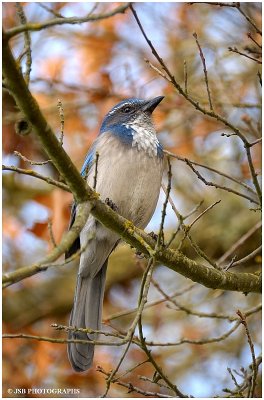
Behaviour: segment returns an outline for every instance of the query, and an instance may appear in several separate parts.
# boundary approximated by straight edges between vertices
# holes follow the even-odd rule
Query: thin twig
[[[152,283],[155,287],[162,295],[164,299],[171,303],[176,307],[177,311],[180,310],[185,312],[186,314],[195,316],[201,318],[208,318],[225,319],[231,322],[238,320],[240,318],[230,314],[210,313],[208,313],[200,311],[193,310],[180,303],[179,302],[179,301],[172,297],[166,294],[162,288],[160,286],[157,281],[155,281],[152,277]],[[244,310],[244,315],[248,316],[261,310],[262,307],[260,303],[257,307],[254,307],[245,311]],[[171,308],[173,308],[168,305],[167,307]]]
[[[64,111],[62,103],[60,99],[58,99],[57,102],[57,107],[59,112],[60,122],[60,136],[59,140],[62,147],[63,146],[64,130],[64,125],[65,121],[64,116]]]
[[[245,57],[249,59],[258,63],[258,64],[262,64],[263,63],[259,60],[255,58],[250,56],[247,54],[240,51],[235,47],[228,47],[228,50],[231,52],[233,52]]]
[[[65,191],[70,192],[71,192],[68,186],[65,184],[61,182],[55,180],[47,176],[42,175],[33,170],[27,169],[22,169],[14,166],[10,166],[2,165],[2,170],[11,171],[30,176],[44,181]]]
[[[203,204],[204,200],[201,200],[191,211],[184,216],[178,216],[181,218],[182,222],[186,219],[188,218],[196,212],[200,207]],[[181,228],[181,224],[180,223],[175,231],[174,231],[169,240],[166,244],[165,248],[169,248],[172,243],[176,237],[179,232]],[[174,205],[175,204],[171,204],[173,208]],[[162,186],[163,190],[165,189]]]
[[[166,211],[170,195],[171,187],[172,174],[171,167],[170,159],[171,158],[167,157],[168,167],[168,182],[167,187],[165,193],[165,200],[163,204],[159,233],[157,241],[156,248],[159,249],[159,247],[164,245],[165,241],[164,236],[164,224],[166,215]]]
[[[149,359],[148,358],[143,361],[138,363],[130,368],[126,369],[126,371],[122,373],[117,377],[116,378],[116,379],[120,379],[120,378],[125,376],[132,372],[140,366],[141,366],[149,362]]]
[[[136,308],[120,311],[122,312],[115,313],[108,316],[102,320],[106,323],[115,319],[126,316],[136,313],[138,309],[138,307],[134,307]],[[170,295],[169,296],[170,299],[180,296],[186,293],[190,290],[195,286],[195,283],[191,283],[191,284],[178,291],[177,291]],[[159,300],[149,302],[145,305],[144,310],[163,303],[167,301],[167,300],[168,299],[164,298]]]
[[[138,322],[139,334],[139,335],[142,348],[148,357],[150,361],[159,375],[167,384],[170,388],[178,397],[183,398],[188,397],[182,393],[175,384],[172,383],[169,379],[163,372],[161,368],[157,363],[153,357],[151,351],[148,349],[146,341],[143,333],[143,329],[142,325],[141,314]]]
[[[122,346],[127,343],[127,339],[124,335],[108,332],[91,330],[73,327],[68,327],[55,324],[52,324],[52,326],[59,330],[73,330],[77,331],[82,330],[99,333],[105,336],[108,336],[116,338],[120,338],[120,342],[94,341],[90,340],[54,338],[20,333],[16,334],[12,334],[10,333],[2,335],[4,339],[8,338],[13,339],[31,339],[39,341],[47,341],[53,343],[59,343],[63,344],[68,343],[80,343],[84,344],[91,343],[99,345]],[[219,342],[224,340],[230,336],[240,325],[241,322],[236,319],[233,319],[237,321],[235,325],[230,329],[223,334],[217,337],[200,339],[196,340],[183,338],[176,342],[170,342],[164,343],[152,342],[145,341],[145,344],[152,347],[161,347],[168,346],[172,347],[181,345],[186,343],[196,345],[204,345],[210,343]],[[248,316],[260,311],[261,309],[261,304],[244,313],[244,315]],[[141,342],[137,338],[133,338],[133,343],[141,347]]]
[[[30,163],[32,165],[46,165],[48,163],[52,162],[52,160],[40,161],[35,161],[31,160],[24,156],[19,152],[18,151],[14,151],[14,154],[19,157],[24,161]]]
[[[220,271],[221,269],[221,267],[208,256],[197,244],[192,238],[189,233],[189,231],[188,227],[184,226],[184,231],[190,242],[192,246],[198,255],[204,259],[211,265],[216,269]]]
[[[141,346],[144,351],[152,364],[159,375],[176,395],[182,398],[187,397],[179,389],[175,384],[171,382],[167,376],[162,370],[155,360],[147,346],[145,338],[143,333],[142,318],[142,312],[140,312],[138,320],[138,325],[139,335]],[[162,244],[161,240],[164,224],[166,213],[166,209],[170,198],[171,180],[172,177],[171,172],[171,165],[168,157],[168,184],[165,192],[166,196],[163,206],[161,222],[159,230],[158,239],[155,246],[155,255],[159,250]],[[150,267],[149,271],[145,278],[145,282],[141,285],[140,297],[147,300],[146,296],[147,296],[152,277],[153,269],[155,262],[155,256],[149,259]]]
[[[245,329],[249,345],[252,358],[252,363],[253,373],[250,390],[249,393],[249,397],[252,398],[254,397],[257,380],[258,368],[256,361],[254,346],[248,327],[245,315],[239,310],[238,309],[237,313]]]
[[[258,70],[257,75],[259,79],[260,86],[262,86],[262,77],[260,71],[259,72]]]
[[[222,341],[226,339],[230,336],[237,330],[240,325],[240,324],[239,320],[233,325],[234,326],[221,335],[215,337],[209,338],[195,339],[191,339],[183,338],[175,342],[157,343],[159,342],[151,342],[145,341],[146,345],[150,346],[161,347],[165,347],[163,346],[170,347],[179,346],[184,344],[201,345],[205,345],[211,343],[217,343]]]
[[[104,394],[100,397],[106,397],[107,394],[110,388],[111,383],[115,377],[115,376],[119,369],[128,351],[131,344],[136,327],[137,326],[145,305],[147,301],[147,294],[149,289],[150,283],[150,278],[154,267],[153,258],[150,258],[146,269],[143,275],[139,296],[138,303],[138,309],[135,317],[128,331],[125,339],[127,343],[127,345],[117,365],[111,372],[108,377],[106,381],[106,388]]]
[[[189,5],[198,4],[205,4],[212,5],[216,6],[225,7],[237,8],[237,3],[235,2],[230,3],[220,2],[198,2],[200,3],[194,2],[188,2]]]
[[[249,39],[250,38],[261,50],[262,48],[262,47],[255,39],[249,31],[247,35]]]
[[[235,385],[239,390],[239,393],[241,389],[239,384],[238,384],[236,379],[233,373],[232,372],[231,368],[227,368],[227,370],[229,373],[231,377],[231,378],[233,381]],[[242,398],[242,393],[241,396]]]
[[[123,340],[124,340],[124,344],[126,343],[125,336],[126,335],[118,333],[112,332],[106,332],[101,330],[97,330],[89,328],[81,328],[73,326],[67,326],[55,323],[51,324],[51,327],[58,331],[73,332],[78,332],[90,334],[101,334],[107,337],[119,338]]]
[[[185,59],[184,62],[184,85],[185,93],[188,94],[188,76],[187,63]]]
[[[48,222],[48,229],[50,238],[53,245],[53,247],[57,247],[57,244],[53,233],[52,224],[52,220],[49,219]]]
[[[254,372],[252,372],[253,368],[253,364],[251,363],[247,369],[241,367],[239,373],[237,370],[233,369],[233,373],[230,368],[228,368],[228,372],[230,373],[232,379],[235,384],[236,388],[236,390],[231,390],[227,388],[224,388],[223,391],[230,394],[233,398],[238,398],[236,397],[244,398],[244,397],[248,398],[250,394],[251,388],[252,379],[254,374]],[[259,367],[262,361],[262,357],[259,355],[256,359],[256,364],[257,368]],[[239,384],[237,382],[234,374],[243,379],[243,382]],[[245,392],[248,388],[248,392],[245,396]]]
[[[213,207],[221,202],[221,200],[219,200],[215,202],[208,207],[199,215],[187,226],[189,226],[189,230],[205,213],[206,213],[213,208]]]
[[[239,247],[257,231],[262,226],[262,222],[260,221],[259,221],[247,232],[232,245],[230,249],[229,249],[218,259],[218,263],[221,264],[233,253],[237,250],[238,246]]]
[[[249,167],[251,174],[254,186],[255,186],[257,194],[258,194],[259,201],[259,205],[263,204],[262,203],[262,193],[259,182],[257,178],[258,174],[256,172],[253,164],[251,152],[250,147],[251,147],[249,143],[248,142],[244,142],[244,147],[246,151],[248,162]]]
[[[232,8],[236,8],[246,19],[254,28],[258,34],[259,33],[262,37],[262,33],[256,25],[254,21],[243,11],[241,10],[241,6],[240,2],[224,3],[226,2],[200,2],[199,4],[208,4],[212,6],[228,7]],[[198,3],[191,3],[193,2],[187,4],[193,5],[191,4],[196,4]]]
[[[184,238],[183,236],[182,242],[182,244],[186,237],[188,238],[192,246],[195,250],[198,255],[203,258],[211,265],[217,270],[221,270],[221,268],[203,252],[203,250],[196,244],[192,238],[189,233],[191,227],[183,223],[183,217],[177,209],[171,197],[169,197],[169,201],[173,210],[175,213],[179,221],[181,229],[182,229],[184,233]],[[161,186],[164,192],[164,185],[161,185]]]
[[[213,172],[230,180],[242,186],[255,195],[257,195],[257,194],[250,186],[243,182],[242,182],[235,178],[223,172],[209,166],[196,162],[192,160],[188,159],[188,161],[192,164],[206,169]],[[164,150],[164,152],[172,157],[176,158],[178,160],[186,163],[187,158],[184,158],[177,155],[166,150]]]
[[[218,184],[210,181],[207,181],[201,174],[198,170],[194,168],[191,162],[186,158],[186,163],[192,170],[196,175],[205,185],[214,187],[225,191],[230,192],[237,195],[241,197],[243,197],[252,202],[256,204],[260,204],[258,202],[250,197],[231,188],[224,186]]]
[[[64,18],[63,15],[55,11],[51,8],[49,7],[44,3],[39,2],[39,3],[36,4],[45,10],[49,12],[56,17],[60,18]]]
[[[59,17],[51,20],[48,20],[42,23],[27,23],[26,25],[22,25],[9,29],[6,33],[6,37],[8,40],[13,37],[23,32],[28,31],[38,31],[49,28],[49,27],[58,25],[69,24],[79,24],[87,22],[92,22],[106,19],[118,14],[123,13],[128,9],[130,3],[126,3],[115,8],[115,9],[104,14],[93,15],[89,14],[83,17],[75,17],[63,18]]]
[[[200,56],[203,66],[204,75],[207,92],[209,102],[210,110],[213,111],[213,107],[210,90],[209,88],[208,77],[207,71],[205,58],[201,47],[199,42],[198,39],[197,33],[193,33],[193,37],[195,38],[197,46],[199,50]]]
[[[146,391],[140,388],[135,386],[131,383],[124,382],[119,380],[119,378],[115,378],[114,380],[113,378],[113,383],[126,388],[128,389],[128,393],[136,392],[146,397],[161,398],[168,398],[173,397],[167,395],[156,392],[154,392]],[[98,366],[97,367],[97,371],[103,374],[107,377],[107,381],[109,379],[111,374],[106,372],[102,367]]]
[[[190,212],[183,216],[181,217],[183,217],[183,221],[191,216],[198,211],[198,210],[204,202],[204,200],[201,200]]]
[[[241,5],[240,2],[237,2],[236,5],[237,10],[243,15],[246,19],[254,28],[258,34],[262,36],[262,32],[261,31],[256,25],[254,21],[241,9]]]
[[[250,146],[251,147],[262,142],[262,138],[260,138],[258,139],[253,142],[252,142],[249,144]]]
[[[260,245],[259,247],[249,254],[241,259],[230,264],[225,270],[229,270],[231,267],[235,267],[236,266],[244,263],[250,260],[255,257],[255,256],[261,252],[262,246]]]
[[[154,373],[153,378],[149,378],[145,376],[140,375],[138,376],[140,380],[147,382],[151,382],[153,384],[157,385],[162,388],[165,388],[171,390],[170,387],[169,387],[162,382],[160,382],[160,378],[158,374]]]
[[[4,339],[29,339],[48,342],[61,344],[72,343],[88,344],[91,343],[97,345],[118,346],[123,346],[125,342],[121,341],[120,342],[104,341],[90,340],[74,339],[70,339],[54,338],[43,336],[39,336],[27,334],[17,333],[19,334],[3,334],[2,337]]]
[[[258,141],[260,138],[261,132],[256,129],[252,121],[252,119],[248,114],[244,114],[241,118],[241,119],[248,127],[249,128],[248,131],[257,138]],[[251,147],[252,146],[251,143],[249,143],[247,144]]]

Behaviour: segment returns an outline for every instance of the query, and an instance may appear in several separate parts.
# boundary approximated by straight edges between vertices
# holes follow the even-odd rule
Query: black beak
[[[145,102],[145,103],[142,108],[142,112],[143,111],[147,112],[152,113],[154,110],[158,105],[164,98],[164,96],[157,96],[159,97],[155,97],[155,98]]]

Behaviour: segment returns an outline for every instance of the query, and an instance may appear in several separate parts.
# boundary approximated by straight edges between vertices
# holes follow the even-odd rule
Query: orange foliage
[[[21,234],[23,230],[23,226],[15,216],[11,216],[11,215],[4,212],[3,218],[3,222],[2,226],[3,234],[7,236],[12,239],[16,239]]]
[[[65,58],[64,58],[60,56],[53,56],[50,58],[46,58],[42,60],[39,66],[39,72],[44,78],[53,80],[54,79],[60,79],[62,78],[62,74],[65,66]]]

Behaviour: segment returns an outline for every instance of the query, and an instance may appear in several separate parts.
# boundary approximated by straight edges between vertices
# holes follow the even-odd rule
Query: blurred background
[[[59,98],[63,107],[65,124],[63,146],[79,170],[91,144],[96,136],[105,113],[120,100],[129,97],[149,98],[163,94],[165,98],[154,114],[159,139],[166,149],[178,155],[215,168],[253,188],[243,142],[238,137],[221,135],[230,133],[223,124],[200,113],[175,91],[174,87],[146,64],[146,59],[157,65],[131,13],[128,9],[125,14],[119,14],[104,20],[72,25],[58,25],[31,34],[32,66],[30,88],[47,119],[59,137],[60,133]],[[237,8],[198,3],[135,3],[135,9],[148,36],[178,82],[184,87],[186,80],[189,96],[209,109],[202,62],[192,33],[196,32],[205,57],[214,109],[240,129],[250,142],[258,140],[261,134],[261,91],[258,62],[227,49],[232,46],[258,60],[258,47],[248,33],[260,44],[261,37]],[[166,374],[184,393],[197,397],[224,396],[223,388],[235,389],[228,369],[248,368],[252,361],[244,329],[240,326],[224,340],[198,345],[194,341],[220,337],[230,330],[235,323],[223,318],[204,318],[192,314],[204,312],[236,317],[236,309],[249,310],[259,305],[260,295],[210,290],[185,278],[161,265],[157,265],[149,295],[150,307],[143,312],[144,334],[148,341],[163,343],[177,342],[184,338],[194,342],[168,346],[153,346],[152,353]],[[51,232],[55,242],[59,242],[68,225],[72,195],[28,176],[5,171],[3,177],[3,272],[9,272],[41,260],[53,247]],[[171,195],[179,212],[185,216],[203,202],[185,223],[189,223],[215,201],[222,201],[195,223],[191,231],[192,238],[208,257],[216,261],[250,230],[255,232],[225,260],[227,265],[235,255],[238,261],[260,246],[259,212],[254,204],[242,197],[204,184],[183,161],[171,158],[173,174]],[[70,369],[65,345],[33,340],[5,339],[3,343],[3,396],[8,388],[80,388],[79,397],[98,397],[105,391],[105,376],[95,369],[98,364],[107,371],[115,368],[124,348],[109,346],[98,346],[95,353],[94,368],[84,374],[77,374]],[[65,339],[65,333],[56,331],[51,327],[52,323],[67,325],[72,305],[78,262],[48,270],[5,289],[3,293],[3,332],[21,333]],[[127,332],[134,315],[128,311],[135,309],[145,260],[138,258],[128,245],[122,243],[110,258],[104,307],[105,327]],[[31,160],[43,162],[48,159],[34,134],[23,136],[16,134],[15,126],[22,117],[10,95],[3,90],[3,164],[36,170],[41,174],[59,178],[50,163],[37,166],[30,164],[14,154],[14,150]],[[58,15],[83,17],[89,13],[103,14],[117,7],[120,3],[34,3],[22,3],[28,22],[44,22]],[[121,379],[149,391],[171,395],[170,391],[144,380],[140,376],[152,378],[155,368],[149,363],[144,363]],[[257,357],[261,348],[261,316],[259,311],[247,318]],[[142,349],[132,344],[119,372],[125,372],[146,359]],[[246,188],[206,169],[200,169],[207,180],[253,196]],[[3,3],[3,26],[7,30],[20,24],[14,3]],[[171,246],[179,246],[188,257],[206,263],[179,231]],[[256,25],[261,28],[261,3],[240,3]],[[261,258],[259,254],[232,270],[253,273],[260,268]],[[168,240],[179,225],[176,216],[168,205],[165,236]],[[113,384],[109,393],[110,397],[145,397],[139,393],[128,393],[127,388]],[[157,209],[147,231],[158,231],[164,196],[161,192]],[[12,51],[17,58],[23,53],[24,37],[18,34],[11,41]],[[261,171],[261,144],[256,144],[252,149],[253,162],[257,172]],[[169,296],[176,295],[174,304],[163,299],[162,290]],[[25,71],[25,57],[20,64]],[[258,384],[257,397],[261,396]]]

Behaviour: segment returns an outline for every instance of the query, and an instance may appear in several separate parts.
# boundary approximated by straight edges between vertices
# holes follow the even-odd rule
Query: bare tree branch
[[[199,42],[198,39],[197,33],[194,33],[193,35],[195,39],[199,50],[200,56],[203,66],[205,81],[208,97],[208,99],[210,107],[211,110],[214,111],[212,102],[211,95],[209,87],[208,79],[208,75],[207,71],[205,58],[201,47]]]
[[[113,10],[109,12],[104,14],[92,15],[90,13],[86,16],[82,17],[72,17],[66,18],[60,17],[52,19],[42,23],[29,23],[18,26],[10,29],[6,31],[6,36],[8,40],[13,37],[23,32],[32,31],[39,31],[53,26],[67,24],[79,24],[87,22],[92,22],[102,20],[113,16],[117,14],[124,13],[128,9],[129,5],[127,2],[126,4],[119,6]]]
[[[188,162],[192,164],[206,169],[213,172],[230,180],[242,186],[255,195],[257,195],[257,194],[250,186],[243,182],[242,182],[235,178],[223,172],[211,167],[212,166],[205,165],[189,159],[181,157],[177,155],[166,150],[165,149],[165,153],[177,159],[178,160],[186,163],[186,160],[188,160]]]
[[[55,180],[51,178],[40,174],[33,170],[27,169],[22,169],[14,166],[10,166],[2,165],[2,170],[5,171],[11,171],[16,172],[21,174],[30,176],[44,181],[65,191],[70,192],[70,191],[69,187],[65,184],[61,182]]]
[[[173,85],[178,92],[182,96],[199,111],[205,115],[216,120],[224,125],[233,132],[237,136],[242,140],[247,155],[249,168],[252,178],[253,183],[255,187],[259,200],[259,204],[261,204],[262,196],[260,185],[257,178],[257,174],[254,167],[250,150],[250,145],[248,141],[239,128],[238,128],[225,118],[219,114],[216,113],[212,110],[208,110],[203,107],[199,103],[189,96],[177,81],[164,62],[149,39],[146,34],[135,10],[132,4],[130,4],[130,8],[141,31],[154,56],[162,67],[163,71],[159,71],[155,66],[156,71]]]
[[[253,374],[250,387],[249,390],[248,397],[253,398],[255,397],[256,380],[257,380],[258,369],[256,361],[255,352],[253,343],[250,332],[249,331],[247,323],[246,318],[239,309],[237,313],[245,329],[249,345],[252,358]]]
[[[262,222],[260,221],[259,221],[247,232],[237,241],[233,244],[229,250],[228,250],[219,258],[218,263],[222,263],[238,248],[249,238],[262,226]]]

